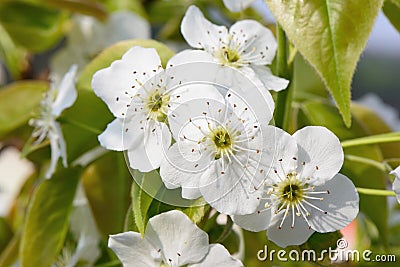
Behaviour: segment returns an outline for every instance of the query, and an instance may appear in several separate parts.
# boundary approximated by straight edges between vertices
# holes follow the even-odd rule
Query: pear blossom
[[[397,200],[400,204],[400,167],[399,165],[396,169],[391,172],[391,174],[395,175],[395,179],[393,183],[392,188],[396,195]]]
[[[243,10],[249,7],[255,0],[223,0],[223,2],[227,9],[228,9],[233,12],[238,12]]]
[[[230,88],[222,98],[191,100],[189,106],[178,106],[171,115],[175,115],[175,120],[170,120],[170,128],[176,142],[169,149],[160,167],[160,176],[168,189],[182,187],[182,198],[193,199],[201,197],[218,211],[227,214],[248,214],[254,212],[259,204],[261,191],[256,189],[268,167],[262,164],[262,157],[267,153],[273,154],[273,150],[267,152],[261,148],[269,141],[263,133],[263,128],[272,119],[273,103],[272,98],[263,99],[262,95],[256,94],[257,90],[250,90],[245,93]]]
[[[257,211],[251,215],[233,216],[234,222],[243,228],[252,231],[258,231],[267,230],[267,238],[282,247],[304,244],[314,231],[323,233],[335,231],[346,226],[357,216],[359,208],[359,197],[353,182],[342,174],[338,173],[342,166],[344,158],[342,147],[337,137],[326,128],[317,126],[309,126],[299,130],[292,136],[280,129],[270,126],[268,134],[277,136],[277,143],[268,145],[276,147],[277,155],[269,159],[272,163],[272,168],[266,177],[262,199]]]
[[[107,105],[116,118],[98,138],[101,145],[109,150],[122,151],[126,150],[130,165],[133,169],[137,169],[142,172],[147,172],[158,168],[164,156],[164,152],[171,144],[171,134],[167,125],[174,119],[174,115],[167,118],[174,106],[182,101],[210,96],[219,95],[218,91],[207,85],[183,85],[181,79],[167,72],[172,64],[168,63],[166,71],[162,68],[160,59],[155,49],[151,48],[144,48],[136,46],[128,50],[121,59],[112,63],[110,67],[100,70],[93,75],[92,84],[94,91]]]
[[[371,93],[369,93],[364,95],[356,101],[358,103],[369,108],[373,111],[394,131],[400,131],[400,121],[399,112],[392,106],[391,106],[383,101],[377,94]]]
[[[181,28],[182,35],[190,46],[197,49],[202,49],[193,60],[199,61],[200,57],[202,62],[211,60],[224,66],[228,66],[238,70],[256,83],[261,83],[270,90],[279,91],[285,89],[288,84],[287,80],[273,75],[271,71],[266,65],[271,64],[275,55],[277,47],[276,41],[271,31],[256,21],[252,20],[245,20],[239,21],[231,26],[229,30],[224,26],[220,26],[213,24],[205,18],[201,11],[195,6],[190,6],[187,11],[182,21]],[[184,55],[190,59],[193,55],[190,50],[185,50],[179,53]]]
[[[140,234],[132,231],[118,234],[110,236],[108,246],[113,250],[120,260],[124,267],[152,267],[167,266],[176,267],[180,266],[197,267],[219,266],[224,267],[238,267],[244,265],[238,260],[234,259],[222,245],[218,244],[213,244],[209,245],[209,240],[208,235],[194,224],[186,215],[179,211],[173,210],[152,217],[149,221],[143,239]]]
[[[56,120],[61,115],[62,111],[72,106],[77,97],[77,92],[75,86],[75,78],[77,70],[77,65],[72,65],[59,84],[51,83],[49,91],[45,93],[44,97],[41,102],[41,108],[39,117],[29,121],[30,125],[34,126],[34,130],[31,137],[35,138],[34,144],[39,144],[47,138],[50,142],[51,152],[51,159],[50,166],[45,175],[46,178],[50,178],[54,172],[59,158],[61,158],[64,167],[67,167],[66,145],[60,125]]]
[[[96,261],[99,257],[101,253],[99,245],[101,240],[101,237],[99,233],[87,198],[81,183],[78,187],[73,204],[73,209],[70,220],[70,229],[73,238],[76,242],[76,246],[65,246],[60,256],[54,266],[72,267],[77,266],[86,266],[88,267],[93,266]]]
[[[105,48],[120,41],[125,40],[138,38],[143,39],[148,39],[151,35],[151,29],[149,24],[146,20],[131,12],[127,11],[116,11],[111,13],[108,19],[104,23],[91,16],[79,15],[72,16],[72,23],[71,28],[67,36],[66,45],[55,54],[50,63],[50,68],[55,79],[61,74],[67,71],[66,66],[73,64],[77,64],[80,71],[94,57]]]

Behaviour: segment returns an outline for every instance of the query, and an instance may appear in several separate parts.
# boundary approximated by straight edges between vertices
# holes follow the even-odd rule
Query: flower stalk
[[[286,35],[282,27],[277,23],[277,39],[278,47],[277,52],[276,71],[276,75],[291,81],[293,71],[292,64],[288,65],[287,52],[287,40]],[[275,125],[287,131],[289,127],[289,121],[290,117],[291,105],[293,93],[293,89],[290,83],[286,90],[284,90],[278,93],[276,108],[275,119]]]
[[[382,196],[396,196],[394,192],[390,190],[374,189],[366,188],[362,188],[358,187],[356,188],[358,193],[367,195]]]

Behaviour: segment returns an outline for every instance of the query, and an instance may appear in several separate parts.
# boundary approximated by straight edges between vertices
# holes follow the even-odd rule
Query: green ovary
[[[170,96],[166,94],[161,94],[157,91],[148,98],[147,107],[150,113],[150,118],[157,121],[161,122],[165,122],[167,118],[167,113],[168,105],[170,98]]]

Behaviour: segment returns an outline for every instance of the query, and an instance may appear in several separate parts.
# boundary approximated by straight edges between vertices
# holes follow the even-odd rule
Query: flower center
[[[281,205],[293,204],[297,204],[303,200],[304,194],[303,188],[305,188],[307,184],[305,184],[298,179],[296,178],[297,174],[294,172],[288,174],[286,179],[279,184],[278,183],[277,190],[277,195],[279,199]]]
[[[210,134],[210,138],[214,145],[216,150],[215,159],[217,159],[221,158],[224,154],[232,152],[232,146],[233,144],[231,136],[227,129],[223,127],[217,127],[217,128],[211,131]]]
[[[170,96],[167,94],[162,94],[157,90],[147,98],[147,107],[149,111],[149,118],[160,122],[164,122],[167,118],[168,102],[169,104]]]
[[[229,49],[224,51],[224,55],[227,60],[229,63],[233,63],[237,62],[240,58],[239,55],[236,50],[233,50]]]

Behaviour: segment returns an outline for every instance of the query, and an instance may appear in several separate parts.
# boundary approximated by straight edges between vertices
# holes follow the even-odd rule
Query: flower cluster
[[[277,45],[272,33],[258,22],[250,20],[239,21],[230,28],[215,25],[206,19],[197,7],[190,6],[181,24],[182,34],[189,45],[198,50],[184,50],[168,60],[164,69],[156,50],[151,48],[133,47],[110,66],[97,72],[93,77],[92,84],[95,93],[107,104],[115,119],[99,137],[100,144],[107,149],[127,152],[130,167],[145,173],[160,168],[160,175],[166,187],[170,189],[181,188],[183,198],[196,199],[201,197],[217,211],[232,216],[235,223],[247,230],[256,231],[268,230],[268,238],[281,246],[303,244],[314,231],[331,232],[343,228],[353,220],[358,213],[359,198],[354,185],[347,177],[338,173],[342,166],[344,157],[341,145],[337,137],[326,128],[309,126],[298,131],[292,136],[280,129],[270,125],[274,109],[274,102],[268,90],[280,91],[286,88],[289,81],[273,75],[267,65],[271,63],[275,55]],[[195,249],[199,255],[187,253],[179,242],[184,240],[174,243],[176,231],[172,225],[170,230],[168,220],[178,220],[179,213],[170,212],[151,218],[143,241],[137,233],[131,232],[112,236],[109,244],[126,266],[130,266],[133,258],[141,258],[143,266],[166,264],[177,266],[203,261],[207,262],[216,249],[223,250],[218,246],[211,246],[209,256],[204,257],[209,249]],[[208,243],[206,238],[198,237],[196,242]],[[198,229],[191,226],[195,232],[190,235],[201,235]],[[127,251],[137,247],[137,255]],[[187,219],[181,218],[176,228]],[[166,241],[175,245],[165,246]]]

